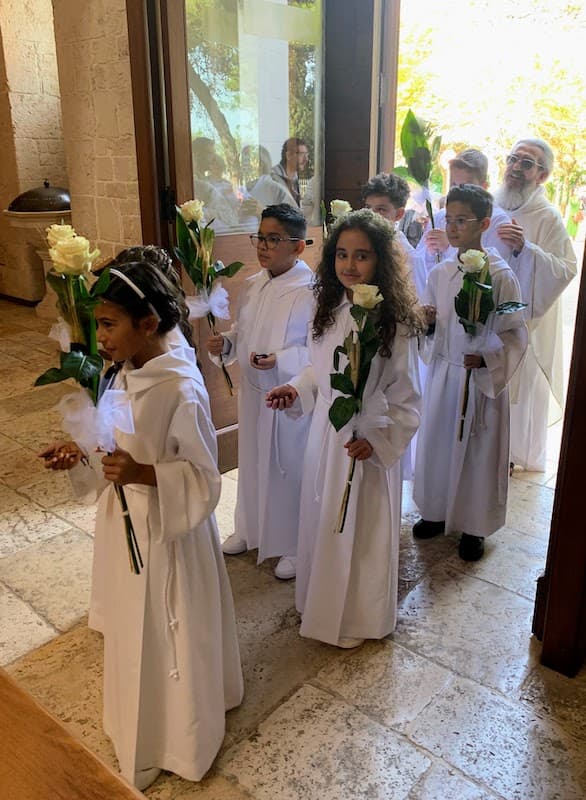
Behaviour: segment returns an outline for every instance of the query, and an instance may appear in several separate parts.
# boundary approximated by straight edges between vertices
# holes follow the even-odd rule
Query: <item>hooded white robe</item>
[[[527,345],[527,332],[522,310],[500,315],[490,314],[483,329],[474,338],[467,335],[454,310],[454,300],[461,288],[463,277],[456,259],[444,261],[429,273],[425,302],[437,307],[434,335],[426,337],[423,353],[429,363],[416,461],[413,497],[424,520],[446,522],[446,533],[456,530],[477,536],[489,536],[505,523],[509,473],[509,395],[507,385],[519,365]],[[520,302],[519,282],[510,268],[494,249],[488,249],[495,307],[507,301]],[[481,354],[487,366],[471,370],[470,389],[462,440],[458,440],[466,371],[463,366],[463,356],[467,353]]]
[[[559,211],[548,202],[543,186],[539,186],[525,204],[510,213],[523,228],[525,243],[519,255],[511,257],[509,262],[520,283],[522,299],[528,304],[525,314],[529,331],[529,345],[523,362],[511,385],[511,460],[517,465],[528,470],[543,471],[545,467],[549,400],[552,393],[557,405],[552,411],[551,422],[559,419],[563,405],[562,305],[560,295],[576,274],[576,256]]]
[[[489,228],[482,234],[481,241],[483,249],[492,248],[496,249],[503,259],[508,262],[511,256],[512,250],[510,246],[502,241],[498,235],[498,227],[503,224],[510,223],[511,219],[510,213],[493,203]],[[425,234],[432,229],[429,223],[415,250],[423,258],[428,273],[442,261],[455,258],[457,254],[457,248],[450,246],[444,251],[439,253],[439,262],[436,253],[428,251],[424,240]],[[445,230],[446,209],[443,208],[434,213],[435,228]]]
[[[226,334],[223,359],[226,366],[237,360],[240,371],[240,384],[238,396],[238,484],[235,517],[235,534],[246,541],[248,549],[258,548],[258,563],[269,557],[296,555],[301,481],[303,458],[310,419],[295,421],[283,415],[275,415],[265,404],[265,393],[274,386],[289,382],[291,377],[298,374],[308,363],[307,338],[313,307],[313,298],[310,286],[314,274],[304,261],[299,260],[292,269],[274,278],[264,269],[247,280],[241,296],[235,322]],[[276,366],[269,370],[256,370],[250,364],[250,353],[277,353]]]
[[[328,417],[329,407],[338,393],[330,387],[334,351],[351,329],[350,303],[345,299],[335,311],[335,321],[319,341],[309,341],[311,365],[296,378],[289,381],[299,391],[299,398],[287,414],[313,413],[304,464],[300,515],[296,591],[296,607],[302,615],[301,635],[335,645],[341,637],[381,639],[394,629],[396,622],[401,495],[400,458],[418,425],[420,402],[416,339],[407,337],[404,326],[398,325],[391,358],[374,357],[365,389],[362,414],[337,433]],[[345,525],[342,534],[334,532],[350,464],[344,444],[351,439],[353,429],[372,444],[374,452],[370,459],[356,462]]]
[[[117,445],[139,462],[155,466],[157,487],[129,484],[123,487],[144,564],[141,575],[131,573],[121,508],[112,485],[96,475],[96,482],[104,487],[99,499],[96,526],[96,544],[90,624],[104,633],[104,728],[114,744],[122,774],[132,783],[136,771],[159,767],[191,780],[200,780],[212,764],[224,738],[225,711],[240,704],[244,693],[232,596],[213,512],[220,496],[221,481],[218,469],[215,431],[211,419],[208,396],[192,350],[177,348],[149,361],[139,370],[125,364],[118,385],[125,386],[132,410],[135,434],[116,432]]]

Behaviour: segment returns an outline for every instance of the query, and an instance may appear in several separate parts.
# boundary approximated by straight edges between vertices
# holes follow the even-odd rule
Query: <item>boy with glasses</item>
[[[469,148],[458,153],[449,163],[449,180],[450,188],[456,185],[465,184],[478,185],[487,190],[488,184],[488,158],[478,149]],[[434,215],[435,229],[427,228],[418,246],[417,251],[422,254],[425,260],[428,273],[442,259],[454,257],[456,250],[450,246],[445,228],[445,209],[441,209]],[[489,226],[483,234],[482,239],[482,246],[496,248],[503,258],[508,261],[511,255],[511,246],[499,237],[498,230],[499,226],[510,221],[509,214],[493,202],[493,208]]]
[[[498,233],[503,243],[511,248],[512,255],[509,262],[520,283],[523,302],[528,303],[524,313],[527,321],[531,320],[527,353],[511,387],[511,461],[524,470],[545,471],[548,418],[556,419],[549,411],[550,393],[556,401],[558,419],[563,405],[563,371],[561,294],[576,273],[576,256],[559,211],[547,200],[543,185],[553,170],[554,155],[548,144],[540,139],[528,138],[517,142],[507,157],[503,183],[497,193],[498,202],[512,215],[512,221],[499,226]]]
[[[303,458],[310,419],[295,420],[274,414],[265,404],[265,393],[276,385],[285,384],[308,364],[307,345],[308,326],[313,317],[312,271],[301,258],[305,246],[306,224],[301,211],[285,203],[264,208],[258,232],[250,236],[262,269],[247,280],[241,294],[234,324],[227,333],[209,337],[208,348],[212,361],[222,355],[225,364],[238,363],[240,370],[240,383],[238,395],[238,485],[234,533],[223,543],[223,552],[233,556],[258,547],[258,563],[269,557],[281,557],[275,569],[275,576],[284,580],[295,578],[300,490]]]
[[[463,184],[452,188],[447,196],[445,221],[449,243],[457,255],[440,263],[429,273],[424,306],[429,327],[422,355],[429,364],[416,460],[413,497],[423,518],[413,526],[413,535],[419,539],[428,539],[444,532],[460,531],[459,556],[466,561],[477,561],[484,553],[484,539],[505,524],[508,483],[509,453],[509,396],[507,386],[521,360],[527,344],[527,332],[522,310],[500,315],[489,314],[484,325],[477,324],[476,335],[467,335],[456,312],[454,300],[463,286],[462,255],[469,250],[483,251],[488,261],[494,307],[503,303],[520,301],[519,284],[510,267],[494,249],[483,249],[480,239],[490,224],[492,197],[479,186]],[[467,372],[471,372],[467,408],[462,413]]]

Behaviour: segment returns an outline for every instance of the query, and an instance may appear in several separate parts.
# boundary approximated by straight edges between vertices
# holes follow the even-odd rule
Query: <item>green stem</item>
[[[459,427],[458,441],[462,441],[466,414],[469,396],[469,389],[471,374],[471,369],[467,369],[466,373],[466,377],[464,389],[463,393],[462,406],[460,418]]]

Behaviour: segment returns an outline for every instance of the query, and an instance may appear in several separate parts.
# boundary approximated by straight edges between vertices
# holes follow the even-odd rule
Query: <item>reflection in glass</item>
[[[266,205],[284,202],[300,207],[310,224],[319,224],[319,200],[321,196],[322,110],[321,101],[322,43],[322,0],[185,0],[187,25],[187,60],[190,100],[194,196],[203,201],[206,221],[212,220],[216,233],[256,231],[260,213]]]

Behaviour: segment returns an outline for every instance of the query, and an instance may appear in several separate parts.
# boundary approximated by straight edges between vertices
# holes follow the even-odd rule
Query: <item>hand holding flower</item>
[[[429,231],[424,234],[424,243],[429,253],[434,254],[443,252],[447,250],[449,246],[447,235],[445,230],[438,229],[436,228]]]
[[[478,354],[464,354],[463,365],[467,370],[481,368],[483,365],[483,358]]]
[[[120,486],[128,484],[139,484],[152,486],[156,486],[156,474],[153,466],[136,462],[128,452],[118,448],[111,454],[107,454],[102,458],[103,472],[105,478],[110,481]]]
[[[434,324],[436,320],[436,315],[437,311],[434,305],[423,305],[422,307],[425,323],[429,326]]]
[[[213,356],[219,357],[222,353],[224,344],[224,338],[222,334],[217,334],[209,337],[207,343],[208,352]]]
[[[298,393],[296,389],[289,384],[283,384],[285,385],[278,386],[269,391],[265,396],[266,406],[275,410],[284,410],[290,408],[298,397]]]
[[[44,468],[55,470],[70,470],[80,462],[84,457],[84,453],[74,441],[55,441],[49,445],[37,455],[45,461]]]
[[[359,461],[365,460],[371,457],[373,453],[373,446],[365,439],[355,439],[353,438],[347,442],[344,446],[347,450],[348,456]]]

